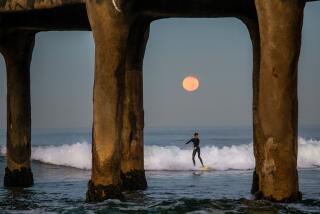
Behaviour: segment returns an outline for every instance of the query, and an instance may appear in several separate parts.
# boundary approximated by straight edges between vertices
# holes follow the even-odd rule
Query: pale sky
[[[144,103],[146,127],[161,126],[250,126],[252,118],[251,114],[252,92],[251,86],[252,64],[251,42],[246,28],[240,21],[234,18],[220,18],[218,19],[166,19],[153,22],[144,62]],[[91,32],[46,32],[37,34],[31,70],[32,122],[33,128],[90,128],[92,121],[92,92],[93,82],[94,48]],[[299,125],[320,125],[320,95],[319,91],[320,73],[320,1],[306,4],[301,55],[299,66]],[[6,128],[6,77],[4,61],[1,55],[0,60],[0,128]],[[181,86],[183,78],[188,75],[193,75],[198,77],[200,81],[200,89],[192,94],[184,91]]]

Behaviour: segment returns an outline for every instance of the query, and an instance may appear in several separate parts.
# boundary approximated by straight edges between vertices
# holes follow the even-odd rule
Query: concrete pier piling
[[[30,92],[30,66],[34,42],[35,33],[26,31],[9,31],[0,33],[0,51],[3,55],[6,63],[7,75],[7,154],[6,158],[7,166],[5,170],[4,186],[9,187],[27,187],[33,185],[33,176],[31,170],[31,162],[30,158],[31,154],[31,115]]]
[[[116,10],[111,1],[96,2],[92,1],[87,1],[87,7],[88,15],[91,26],[96,47],[95,52],[95,66],[94,79],[93,102],[92,156],[92,174],[87,195],[87,201],[100,201],[111,198],[122,198],[120,173],[121,161],[121,143],[123,124],[123,100],[125,92],[125,66],[126,52],[132,17],[124,16]]]
[[[303,13],[305,2],[298,0],[285,1],[271,0],[255,0],[259,22],[261,55],[259,82],[258,90],[257,117],[259,122],[255,126],[255,143],[256,173],[259,181],[258,190],[255,195],[257,199],[266,199],[274,201],[283,201],[287,202],[294,201],[301,199],[301,194],[299,190],[297,167],[297,135],[298,109],[297,86],[297,69],[301,43],[301,34],[303,18]]]
[[[257,156],[257,144],[259,143],[257,137],[257,132],[259,132],[259,118],[258,113],[259,113],[258,109],[259,97],[259,89],[260,67],[260,50],[261,52],[260,43],[260,36],[258,19],[255,14],[253,17],[242,17],[241,19],[247,27],[251,39],[252,45],[253,60],[252,83],[252,90],[253,94],[252,95],[253,98],[252,103],[252,114],[253,122],[252,120],[253,134],[253,148],[255,156]],[[254,194],[259,191],[259,182],[257,174],[254,168],[252,183],[251,193]]]
[[[143,98],[143,60],[146,46],[149,35],[150,20],[147,18],[141,18],[136,21],[131,28],[128,42],[125,75],[125,95],[124,100],[123,123],[121,173],[122,183],[124,190],[130,190],[147,189],[147,184],[144,168],[144,148],[143,139],[144,121]]]

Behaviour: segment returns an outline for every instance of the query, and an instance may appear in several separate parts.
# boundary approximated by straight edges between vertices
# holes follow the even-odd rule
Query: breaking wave
[[[80,143],[69,144],[58,146],[38,146],[32,147],[32,159],[45,163],[57,165],[73,167],[87,170],[91,169],[91,144],[85,142]],[[201,147],[201,155],[205,165],[216,170],[228,170],[233,169],[240,170],[253,169],[254,167],[253,144],[247,144],[221,147],[211,146]],[[191,158],[192,150],[190,149],[184,149],[174,146],[145,146],[145,170],[195,170],[199,168],[193,166]],[[298,167],[303,168],[320,167],[320,141],[310,139],[309,141],[299,137]],[[6,151],[6,147],[1,147],[1,154],[5,155]],[[198,158],[196,157],[197,166],[200,165]]]

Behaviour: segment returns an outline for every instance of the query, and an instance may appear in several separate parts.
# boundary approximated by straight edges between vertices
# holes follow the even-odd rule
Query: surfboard
[[[208,166],[205,166],[201,167],[203,166],[199,167],[196,171],[193,171],[193,175],[195,175],[199,176],[203,174],[205,170],[206,171],[212,171],[215,169]]]
[[[213,170],[213,169],[207,166],[202,166],[204,167],[200,167],[199,170],[204,171],[206,171]]]

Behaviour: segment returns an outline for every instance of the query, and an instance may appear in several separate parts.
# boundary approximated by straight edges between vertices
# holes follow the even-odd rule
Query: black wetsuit
[[[195,164],[195,157],[196,153],[198,153],[198,157],[203,167],[203,162],[200,156],[200,148],[199,146],[200,142],[199,138],[193,138],[189,140],[186,144],[191,143],[189,142],[193,142],[194,150],[193,148],[192,158],[194,166]]]

